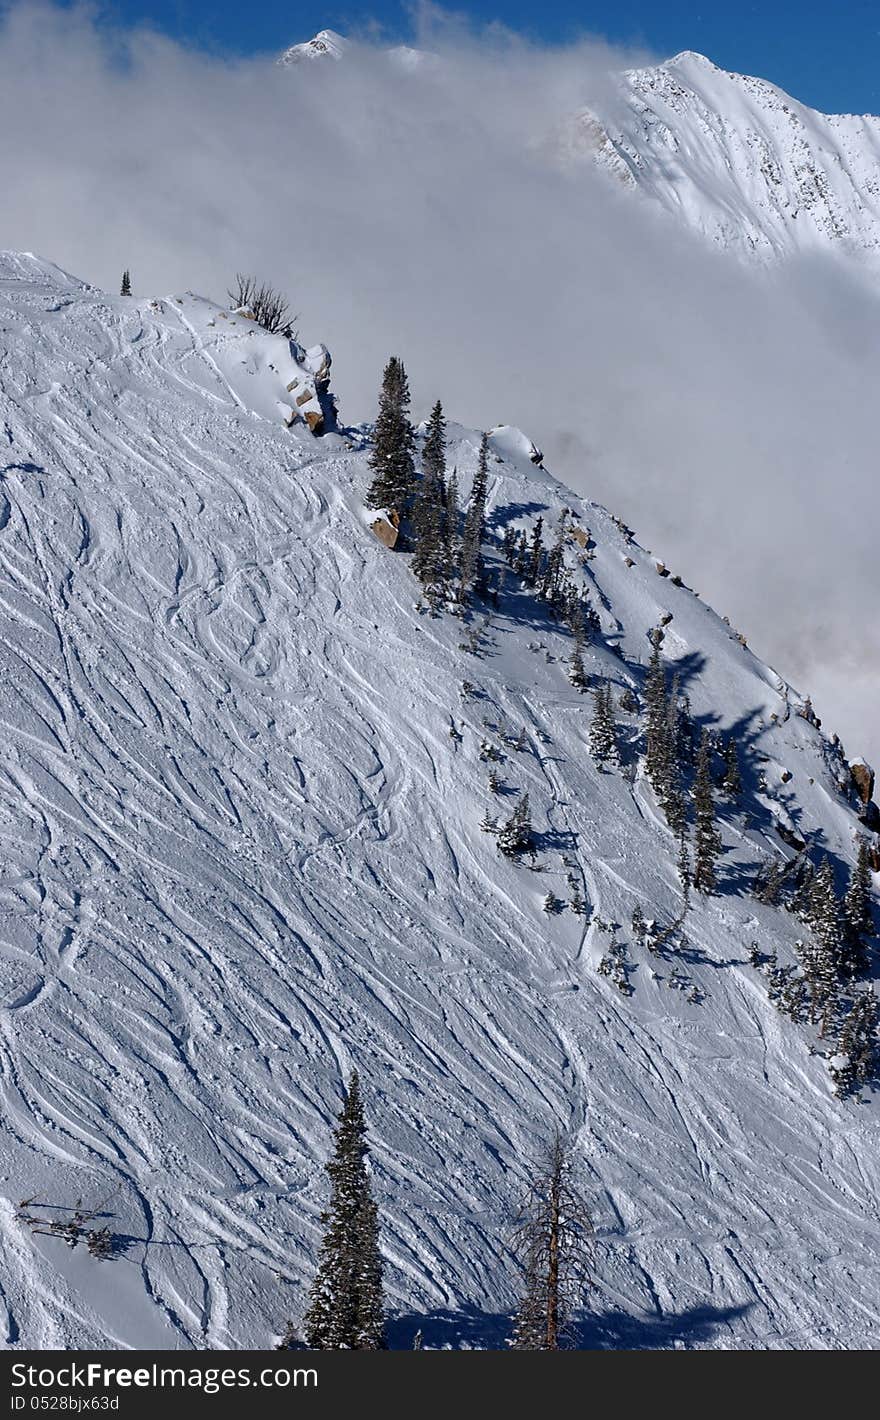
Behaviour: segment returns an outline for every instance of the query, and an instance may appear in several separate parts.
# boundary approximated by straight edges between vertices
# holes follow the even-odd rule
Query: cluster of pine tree
[[[686,818],[682,778],[682,760],[680,748],[682,714],[680,706],[669,692],[666,673],[661,654],[661,633],[655,632],[652,639],[652,650],[645,682],[645,705],[646,727],[645,770],[671,829],[678,835]]]
[[[498,831],[497,844],[499,851],[508,858],[516,859],[526,854],[534,854],[535,846],[530,810],[529,797],[527,791],[522,796],[513,812]]]
[[[723,847],[717,824],[717,789],[735,801],[743,790],[736,741],[731,737],[722,748],[723,769],[720,778],[712,772],[719,739],[704,726],[694,754],[695,737],[688,699],[682,693],[677,675],[669,686],[661,652],[662,631],[654,630],[645,686],[645,769],[664,814],[679,843],[678,872],[687,899],[691,888],[708,895],[717,891],[717,863]],[[689,805],[693,815],[693,843],[688,842]],[[686,788],[689,777],[691,781],[690,795]]]
[[[508,563],[524,584],[549,605],[553,613],[563,619],[569,626],[575,639],[576,651],[582,653],[583,647],[599,630],[599,619],[589,600],[575,583],[565,564],[564,552],[568,528],[568,509],[563,509],[560,513],[552,543],[544,544],[544,519],[537,517],[530,537],[523,529],[518,533],[511,527],[506,528],[502,541],[502,551]],[[586,688],[586,677],[581,673],[579,688]]]
[[[410,394],[404,365],[397,356],[390,357],[384,372],[370,462],[373,476],[365,501],[370,508],[395,511],[400,519],[404,545],[413,551],[413,570],[422,585],[426,602],[435,613],[444,603],[453,600],[463,609],[478,592],[485,590],[482,551],[488,483],[488,435],[482,435],[477,467],[466,509],[460,510],[456,469],[447,476],[446,424],[440,400],[435,403],[428,422],[421,450],[421,474],[416,469],[416,435],[409,418]]]
[[[870,896],[870,867],[868,843],[861,837],[845,894],[841,897],[836,888],[833,868],[827,855],[815,866],[804,855],[764,868],[754,887],[756,898],[767,905],[782,905],[798,916],[809,930],[809,936],[795,945],[799,966],[780,966],[774,956],[764,963],[753,948],[752,963],[766,970],[770,999],[796,1022],[806,1019],[819,1028],[820,1038],[837,1037],[837,1047],[829,1065],[838,1096],[851,1093],[875,1074],[878,1062],[876,1029],[879,1005],[871,987],[853,990],[853,982],[867,970],[869,942],[874,930]]]
[[[590,751],[593,758],[601,766],[619,763],[619,754],[615,721],[613,696],[610,684],[606,680],[592,691],[593,711],[589,733]]]

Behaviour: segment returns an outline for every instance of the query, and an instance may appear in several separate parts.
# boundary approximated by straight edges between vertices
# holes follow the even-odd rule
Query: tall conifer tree
[[[402,360],[392,355],[385,368],[375,428],[374,443],[369,462],[374,474],[366,499],[367,506],[377,509],[394,509],[401,515],[406,512],[413,492],[415,475],[413,458],[414,436],[408,417],[410,398],[407,378]]]
[[[372,1194],[366,1164],[368,1149],[358,1073],[353,1072],[335,1134],[334,1157],[325,1165],[332,1184],[331,1201],[321,1218],[325,1232],[320,1246],[317,1271],[309,1293],[309,1305],[303,1328],[308,1349],[385,1349],[384,1303],[377,1209]]]
[[[854,976],[865,970],[867,963],[866,944],[873,932],[873,924],[870,899],[871,877],[868,844],[864,837],[859,836],[856,862],[851,871],[843,908],[844,922],[844,969],[848,975]]]
[[[477,469],[464,521],[461,548],[461,566],[460,601],[466,602],[474,588],[481,582],[483,573],[481,546],[484,531],[485,509],[488,490],[488,436],[484,433],[481,440]]]
[[[721,848],[721,841],[716,824],[711,772],[711,750],[708,732],[704,729],[701,736],[698,754],[693,794],[695,823],[694,834],[694,855],[692,881],[695,889],[711,895],[715,890],[717,885],[715,867]]]
[[[443,594],[449,569],[447,556],[445,463],[446,459],[445,426],[441,403],[437,400],[429,420],[422,455],[423,474],[416,493],[413,515],[414,548],[413,569],[423,585],[427,597],[432,606],[436,606]]]

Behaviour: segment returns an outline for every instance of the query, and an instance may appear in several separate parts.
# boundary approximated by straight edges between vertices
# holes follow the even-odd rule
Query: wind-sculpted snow
[[[266,1345],[302,1312],[325,1198],[324,1161],[346,1074],[356,1064],[364,1081],[396,1345],[421,1326],[429,1344],[500,1344],[517,1281],[507,1226],[532,1154],[556,1125],[574,1131],[597,1227],[597,1280],[586,1337],[591,1345],[872,1346],[878,1333],[877,1103],[834,1100],[813,1033],[777,1015],[745,953],[750,940],[785,954],[797,934],[793,919],[743,894],[761,854],[781,854],[773,809],[840,861],[851,859],[856,816],[835,784],[841,761],[786,688],[687,587],[675,586],[600,508],[580,503],[503,434],[492,462],[491,535],[569,506],[596,546],[585,567],[606,637],[586,650],[587,669],[640,687],[650,627],[671,610],[664,653],[679,663],[697,719],[737,730],[768,788],[724,823],[723,893],[694,905],[684,954],[658,962],[631,945],[633,996],[625,999],[595,968],[608,943],[596,919],[628,925],[634,906],[667,923],[681,910],[673,844],[628,746],[624,772],[599,773],[587,754],[588,705],[563,674],[571,640],[510,577],[478,658],[461,651],[462,623],[420,614],[407,557],[385,551],[362,523],[365,456],[353,440],[286,429],[274,409],[274,373],[217,363],[196,297],[144,302],[108,297],[29,257],[0,262],[0,499],[2,934],[0,1217],[8,1346],[233,1347]],[[490,796],[478,747],[487,735],[505,748],[499,771],[510,791],[530,791],[542,873],[501,860],[479,822],[515,800]],[[105,1262],[23,1227],[14,1214],[23,1198],[103,1210],[123,1254]],[[593,919],[541,911],[547,889],[567,898],[565,857],[576,858]],[[479,436],[456,428],[449,453],[467,484]],[[669,985],[675,968],[705,995],[701,1005]],[[523,752],[503,743],[501,724],[527,735]]]

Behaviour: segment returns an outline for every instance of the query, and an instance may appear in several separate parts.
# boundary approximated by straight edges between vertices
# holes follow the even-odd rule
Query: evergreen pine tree
[[[366,1129],[357,1071],[352,1074],[335,1134],[334,1157],[325,1165],[332,1184],[331,1201],[321,1218],[324,1229],[316,1274],[309,1293],[309,1305],[303,1324],[308,1349],[350,1349],[377,1350],[386,1348],[381,1256],[379,1250],[378,1217],[366,1165],[367,1152]]]
[[[123,296],[132,296],[132,291],[131,286],[130,273],[127,268],[123,273],[122,277],[120,294]]]
[[[722,787],[725,794],[734,800],[738,799],[742,791],[742,782],[739,764],[737,745],[735,740],[732,736],[728,739],[724,752],[724,760],[725,766]]]
[[[695,824],[694,833],[694,858],[692,876],[693,888],[708,894],[714,893],[717,884],[715,870],[716,862],[721,850],[721,840],[716,826],[711,774],[711,751],[708,733],[704,728],[702,733],[698,753],[693,795]]]
[[[441,403],[438,399],[433,408],[427,424],[422,456],[423,471],[426,478],[431,478],[440,486],[441,490],[445,490],[446,462],[446,423]]]
[[[590,729],[590,744],[591,754],[598,764],[617,763],[618,757],[612,693],[608,682],[604,682],[593,691],[593,713]]]
[[[685,728],[680,686],[680,675],[677,673],[673,676],[666,707],[668,724],[669,752],[671,761],[675,764],[682,764],[686,747],[684,743],[689,733]]]
[[[692,873],[685,821],[683,819],[679,833],[679,846],[677,864],[677,869],[683,895],[685,910],[690,904],[690,893]]]
[[[830,1071],[838,1097],[843,1097],[875,1077],[878,1064],[878,1042],[877,1029],[880,1005],[871,987],[866,987],[855,993],[849,1010],[843,1021]]]
[[[790,910],[806,924],[810,909],[810,902],[815,876],[815,868],[805,856],[798,867],[794,890],[790,900]],[[781,877],[785,876],[784,867],[781,871]]]
[[[796,950],[802,966],[809,995],[810,1009],[810,1019],[813,1024],[820,1022],[820,1035],[824,1037],[838,1003],[838,983],[835,959],[828,947],[818,937],[796,943]]]
[[[448,569],[446,521],[445,454],[445,422],[440,401],[436,402],[430,417],[422,455],[423,475],[416,492],[413,514],[413,531],[414,543],[413,570],[421,582],[430,605],[435,609],[444,595]]]
[[[841,908],[835,888],[833,869],[827,855],[816,870],[811,886],[806,921],[814,937],[823,949],[834,968],[836,977],[840,977],[843,964],[842,940],[843,932]]]
[[[588,681],[583,660],[583,651],[585,640],[585,630],[582,604],[579,598],[573,598],[569,608],[568,619],[569,625],[574,641],[574,645],[569,664],[568,677],[572,685],[578,690],[582,692],[588,687]]]
[[[566,1345],[575,1310],[583,1304],[584,1295],[591,1285],[590,1270],[593,1231],[589,1211],[578,1190],[572,1153],[557,1133],[538,1165],[517,1218],[515,1246],[524,1268],[524,1289],[514,1323],[511,1347],[521,1350],[559,1350]]]
[[[573,687],[582,693],[588,686],[588,680],[584,664],[581,646],[579,642],[575,641],[570,658],[568,670],[568,678]]]
[[[533,851],[534,842],[528,793],[524,793],[509,819],[503,824],[498,833],[497,842],[499,850],[506,857],[516,858],[523,854]]]
[[[457,469],[454,466],[445,488],[444,509],[444,532],[446,564],[450,578],[460,572],[460,513]]]
[[[481,440],[478,463],[462,531],[460,580],[460,599],[463,604],[468,601],[472,592],[482,582],[483,570],[481,547],[484,530],[485,508],[488,490],[488,435],[484,433]]]
[[[671,752],[667,703],[666,677],[661,655],[659,636],[655,635],[645,683],[646,737],[645,770],[661,803],[669,785]]]
[[[414,466],[413,457],[414,435],[408,416],[410,398],[407,378],[402,360],[392,355],[385,368],[375,428],[374,443],[369,460],[374,476],[365,500],[368,507],[378,509],[395,509],[401,516],[407,509],[414,487]]]
[[[871,906],[871,872],[868,845],[864,837],[858,839],[856,863],[852,869],[844,902],[844,969],[851,977],[864,971],[867,965],[866,941],[873,933],[873,924]]]
[[[540,578],[540,595],[553,605],[558,605],[564,600],[564,533],[561,527],[555,541],[547,556],[543,572]]]
[[[528,560],[526,578],[533,586],[538,582],[543,555],[543,518],[539,515],[533,528],[532,535],[529,545]]]

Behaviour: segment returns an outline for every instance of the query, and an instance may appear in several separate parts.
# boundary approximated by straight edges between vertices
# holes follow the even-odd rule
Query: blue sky
[[[559,0],[551,7],[538,7],[533,0],[474,0],[468,4],[450,4],[478,23],[498,20],[525,34],[561,41],[586,31],[615,41],[641,43],[664,55],[696,48],[724,67],[767,77],[805,102],[828,111],[880,112],[880,6],[876,0],[770,0],[763,3],[718,4],[718,0],[623,0]],[[248,7],[226,0],[113,0],[101,7],[116,21],[147,21],[168,34],[203,47],[239,53],[279,49],[326,27],[349,33],[377,24],[390,39],[410,38],[412,7],[393,0],[341,0],[311,9],[312,21],[283,0],[261,0]]]

